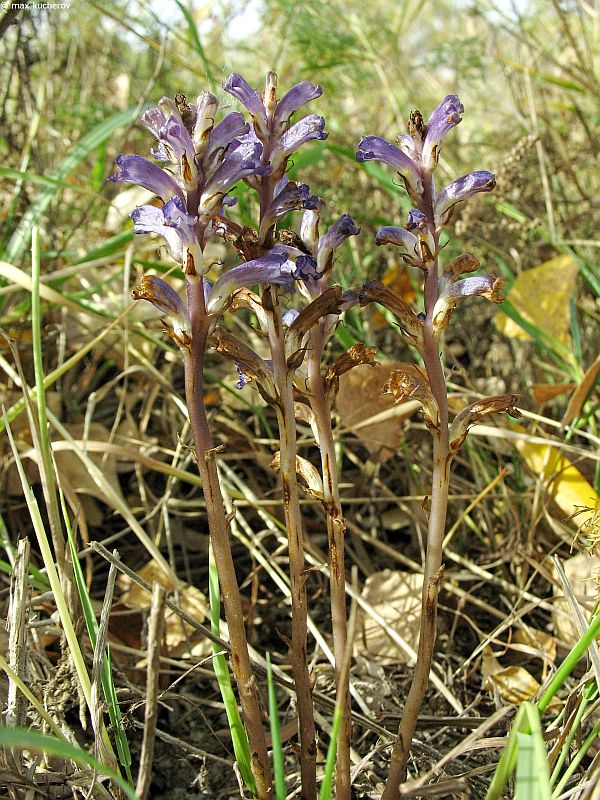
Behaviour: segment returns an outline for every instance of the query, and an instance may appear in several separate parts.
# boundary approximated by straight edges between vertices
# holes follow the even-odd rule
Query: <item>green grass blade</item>
[[[109,778],[121,789],[130,800],[139,800],[134,790],[122,778],[85,751],[73,746],[69,742],[26,729],[1,727],[0,732],[0,746],[4,748],[15,748],[31,750],[41,753],[48,753],[61,758],[72,760],[81,766],[92,769]]]
[[[20,479],[26,504],[28,508],[40,551],[48,576],[58,613],[71,656],[88,708],[92,710],[91,691],[91,684],[78,638],[75,632],[63,592],[46,531],[36,498],[28,482],[12,433],[8,420],[4,411],[4,424]],[[102,725],[102,740],[108,752],[112,756],[112,748],[105,729]]]
[[[517,732],[517,754],[515,788],[515,800],[551,800],[551,792],[549,766],[540,721],[540,713],[532,703],[524,703],[526,723],[531,732]]]
[[[600,634],[600,613],[596,613],[588,628],[575,645],[559,668],[537,704],[523,703],[519,709],[509,737],[487,793],[486,800],[498,800],[513,772],[517,761],[518,749],[517,733],[532,734],[531,726],[548,707],[554,696],[574,669],[590,645]]]
[[[507,741],[487,792],[484,800],[499,800],[505,787],[510,779],[516,765],[518,741],[517,733],[525,717],[525,709],[523,705],[519,709],[516,716]]]
[[[212,643],[213,656],[212,663],[226,711],[235,757],[245,784],[256,798],[256,786],[251,767],[251,754],[247,734],[239,713],[236,700],[226,659],[218,643]],[[216,564],[211,547],[209,558],[209,593],[211,616],[211,628],[215,635],[220,636],[220,588]]]
[[[125,731],[113,677],[110,650],[107,644],[105,651],[102,674],[102,686],[110,721],[114,732],[115,742],[118,758],[126,773],[128,781],[133,787],[133,777],[131,773],[132,760]],[[75,581],[81,603],[89,638],[94,651],[97,644],[98,625],[79,559],[74,535],[69,520],[68,514],[63,502],[62,506],[73,567]]]
[[[213,74],[211,66],[201,41],[195,21],[192,15],[186,6],[179,0],[175,0],[188,25],[188,29],[192,43],[199,55],[206,73],[211,92],[215,92],[217,87],[217,83]]]
[[[115,114],[103,121],[84,136],[75,144],[49,178],[54,182],[63,182],[77,166],[114,133],[118,128],[131,122],[137,109],[131,108],[125,111]],[[35,202],[28,208],[8,245],[5,259],[12,263],[18,261],[26,247],[30,237],[33,226],[38,222],[56,195],[56,187],[51,185],[45,187],[39,194]]]
[[[575,645],[560,666],[541,699],[537,705],[541,714],[545,711],[556,693],[573,670],[590,645],[597,637],[600,633],[600,613],[597,613],[593,618],[588,628]]]
[[[333,788],[337,749],[337,745],[343,714],[342,707],[336,704],[333,717],[332,732],[328,747],[325,768],[319,796],[319,800],[331,800]]]
[[[597,745],[599,734],[600,736],[600,720],[594,726],[576,752],[560,781],[556,786],[552,796],[554,798],[559,798],[575,772],[579,767],[593,745]]]
[[[284,766],[284,761],[276,693],[272,673],[270,654],[268,652],[266,657],[267,665],[267,677],[270,725],[272,741],[273,763],[273,770],[275,789],[275,800],[286,800],[286,790]]]

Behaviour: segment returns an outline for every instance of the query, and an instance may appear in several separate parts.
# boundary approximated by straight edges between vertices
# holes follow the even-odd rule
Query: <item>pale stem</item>
[[[213,442],[209,427],[203,398],[204,380],[204,366],[208,331],[205,320],[202,279],[197,276],[187,276],[188,301],[193,335],[189,348],[184,354],[186,400],[195,444],[197,463],[202,482],[211,541],[222,590],[223,602],[231,646],[231,659],[250,745],[252,766],[259,800],[273,800],[272,780],[257,684],[251,666],[240,596],[229,539],[229,527],[221,492]]]
[[[321,373],[321,363],[323,348],[323,327],[322,323],[311,329],[309,341],[308,370],[311,407],[314,415],[318,446],[320,450],[323,482],[323,498],[326,518],[329,558],[332,628],[335,660],[336,702],[342,710],[342,716],[337,745],[336,774],[336,800],[350,800],[351,794],[350,769],[351,713],[349,687],[349,670],[343,668],[346,654],[347,628],[345,572],[345,526],[341,504],[335,454],[335,447],[331,421],[331,410],[325,396]]]
[[[296,691],[299,722],[301,782],[304,800],[316,800],[316,736],[311,683],[307,655],[307,607],[303,534],[296,466],[296,427],[294,407],[293,371],[288,367],[285,354],[281,309],[275,288],[271,289],[272,309],[268,311],[268,332],[273,363],[273,373],[279,396],[276,410],[279,428],[280,448],[280,467],[284,513],[287,531],[290,570],[292,626],[291,656],[292,668]]]

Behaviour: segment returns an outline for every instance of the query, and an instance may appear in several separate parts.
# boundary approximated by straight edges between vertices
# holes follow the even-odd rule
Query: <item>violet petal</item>
[[[290,289],[293,285],[293,280],[290,272],[281,269],[287,261],[285,254],[277,254],[271,253],[240,265],[224,273],[215,283],[210,292],[207,302],[207,312],[214,315],[221,312],[232,295],[238,289],[259,284],[276,284],[285,286]]]
[[[132,154],[124,154],[116,156],[115,161],[120,170],[116,175],[109,177],[110,181],[117,182],[134,183],[152,192],[164,200],[176,195],[182,197],[183,193],[181,188],[172,176],[155,164],[140,156]]]

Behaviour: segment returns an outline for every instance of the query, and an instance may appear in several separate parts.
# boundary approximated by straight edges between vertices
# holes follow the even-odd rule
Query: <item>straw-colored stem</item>
[[[268,316],[268,330],[273,363],[273,371],[279,397],[276,409],[279,429],[280,447],[280,470],[284,513],[287,531],[292,607],[292,631],[291,654],[292,668],[296,691],[300,741],[300,762],[303,800],[316,800],[316,736],[312,692],[307,655],[307,608],[303,535],[296,465],[296,427],[294,405],[293,371],[288,367],[285,354],[281,310],[275,288],[271,292],[272,308]]]
[[[321,374],[321,362],[323,347],[323,335],[322,324],[311,330],[309,345],[308,368],[310,391],[310,403],[314,416],[318,447],[320,451],[323,482],[323,499],[326,516],[330,573],[330,595],[336,683],[336,702],[341,712],[341,718],[337,746],[336,769],[336,800],[350,800],[351,794],[350,769],[351,715],[349,685],[349,669],[344,669],[347,635],[345,558],[345,526],[341,504],[335,454],[335,446],[331,422],[331,410],[325,396]]]

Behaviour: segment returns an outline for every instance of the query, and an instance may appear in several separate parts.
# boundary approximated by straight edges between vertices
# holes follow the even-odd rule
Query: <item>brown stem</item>
[[[323,481],[323,497],[326,513],[330,574],[331,612],[335,662],[336,702],[342,710],[342,718],[337,745],[336,776],[336,800],[350,800],[351,794],[350,770],[351,712],[349,686],[349,669],[344,670],[344,660],[346,656],[347,628],[345,574],[345,526],[341,504],[336,464],[334,440],[331,423],[331,411],[325,396],[321,373],[321,362],[323,347],[323,336],[322,323],[311,329],[309,344],[308,371],[310,390],[310,403],[314,415],[318,446],[320,450]]]
[[[296,466],[296,426],[294,408],[293,371],[288,368],[285,354],[280,305],[274,288],[271,292],[272,308],[268,312],[268,331],[273,362],[273,373],[279,396],[276,411],[278,420],[280,444],[280,467],[284,512],[287,531],[292,602],[292,633],[291,652],[292,668],[296,691],[299,722],[301,782],[304,800],[316,800],[316,735],[311,684],[307,656],[307,608],[303,535]]]
[[[427,689],[433,656],[436,633],[438,597],[443,577],[442,546],[446,523],[451,455],[449,448],[448,409],[447,390],[440,352],[440,338],[433,326],[433,310],[439,295],[439,266],[437,252],[427,274],[424,289],[426,318],[423,327],[423,356],[431,390],[438,406],[439,415],[437,428],[433,432],[433,458],[432,489],[422,593],[422,604],[417,659],[410,689],[406,701],[397,737],[393,746],[390,769],[382,800],[398,800],[400,783],[404,780],[417,720]],[[433,183],[430,176],[426,176],[420,208],[427,218],[437,251],[438,237],[435,227],[433,208]]]
[[[251,764],[256,783],[258,800],[272,800],[273,793],[271,772],[262,720],[262,715],[256,679],[251,668],[240,595],[230,545],[228,523],[222,498],[213,442],[209,427],[203,398],[204,366],[207,337],[201,281],[193,275],[188,281],[188,297],[192,329],[194,333],[188,349],[184,351],[185,383],[186,399],[195,445],[197,463],[202,482],[212,546],[222,589],[224,609],[229,631],[232,663],[251,751]]]
[[[417,659],[410,689],[406,701],[397,737],[393,746],[390,769],[386,786],[381,800],[398,800],[400,783],[404,780],[413,737],[416,727],[418,715],[423,702],[428,684],[436,635],[437,607],[439,592],[443,576],[442,555],[442,544],[445,527],[448,493],[449,460],[446,429],[446,437],[436,434],[434,439],[432,496],[423,584],[420,630]]]

